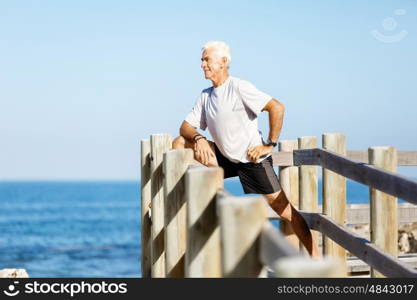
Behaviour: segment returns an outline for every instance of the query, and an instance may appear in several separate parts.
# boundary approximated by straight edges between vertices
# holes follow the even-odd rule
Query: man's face
[[[216,49],[208,49],[203,52],[202,55],[201,62],[202,60],[201,67],[203,69],[204,73],[206,79],[212,80],[218,77],[218,76],[223,70],[226,67],[225,62],[222,58],[218,56],[215,50]]]

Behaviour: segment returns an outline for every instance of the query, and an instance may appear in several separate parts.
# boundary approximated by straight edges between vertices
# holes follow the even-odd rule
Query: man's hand
[[[202,164],[206,165],[210,162],[210,157],[215,157],[215,155],[208,142],[206,139],[200,138],[195,142],[194,147],[196,157]]]
[[[249,148],[247,154],[250,161],[257,163],[259,158],[272,152],[273,146],[263,145],[260,145],[256,146]]]

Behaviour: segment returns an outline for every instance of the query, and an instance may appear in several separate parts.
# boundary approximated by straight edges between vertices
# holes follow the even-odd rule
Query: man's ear
[[[224,65],[224,67],[227,67],[228,60],[227,57],[222,57],[222,61]]]

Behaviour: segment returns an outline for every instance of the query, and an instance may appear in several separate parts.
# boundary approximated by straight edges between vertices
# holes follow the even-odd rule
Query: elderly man
[[[202,49],[201,67],[207,80],[211,80],[213,86],[203,90],[191,112],[187,115],[180,128],[180,136],[173,141],[173,149],[190,148],[194,150],[196,160],[207,166],[221,166],[224,170],[225,178],[239,176],[242,185],[245,193],[251,193],[262,194],[267,200],[269,204],[281,217],[292,225],[294,231],[311,256],[317,256],[317,250],[314,245],[311,233],[305,221],[288,200],[280,185],[273,168],[271,152],[276,145],[282,126],[284,110],[284,105],[267,94],[260,91],[249,82],[230,76],[228,71],[231,59],[229,46],[223,42],[207,42]],[[267,141],[263,141],[261,133],[258,129],[257,117],[263,111],[267,111],[269,115],[269,135]],[[197,128],[204,130],[208,128],[214,142],[208,141],[206,137],[197,132]]]

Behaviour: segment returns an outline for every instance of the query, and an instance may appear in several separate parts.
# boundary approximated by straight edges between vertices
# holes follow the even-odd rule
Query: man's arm
[[[269,114],[269,139],[274,142],[277,142],[282,128],[284,114],[285,108],[283,104],[276,100],[277,99],[272,98],[265,106],[261,111],[267,111]],[[273,146],[262,145],[258,145],[253,147],[248,150],[248,157],[252,162],[257,162],[260,157],[272,152]]]
[[[199,134],[195,127],[194,127],[186,121],[183,121],[180,128],[180,135],[182,136],[191,143],[196,135],[200,135]]]
[[[180,130],[180,135],[184,137],[189,143],[194,145],[193,149],[195,153],[196,158],[204,165],[208,165],[211,157],[216,157],[208,142],[201,134],[199,134],[195,127],[194,127],[186,121],[183,121]]]
[[[273,98],[266,104],[266,106],[261,110],[263,111],[267,111],[269,114],[269,129],[270,127],[269,135],[269,139],[274,142],[277,142],[282,128],[285,109],[284,105],[277,100]]]

